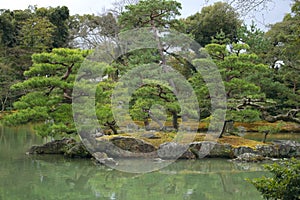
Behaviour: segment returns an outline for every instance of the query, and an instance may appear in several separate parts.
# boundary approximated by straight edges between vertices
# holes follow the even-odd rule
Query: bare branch
[[[245,16],[246,15],[252,11],[255,10],[265,10],[268,6],[269,3],[275,1],[273,0],[226,0],[227,3],[237,10],[240,14]],[[211,0],[206,0],[206,2],[209,2]]]

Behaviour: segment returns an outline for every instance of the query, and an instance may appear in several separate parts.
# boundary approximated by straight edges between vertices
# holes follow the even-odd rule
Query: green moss
[[[112,138],[121,136],[124,137],[132,137],[143,140],[151,144],[156,147],[166,142],[170,142],[178,140],[177,133],[173,132],[154,132],[156,133],[152,133],[156,136],[154,139],[146,138],[142,136],[145,133],[133,133],[129,134],[127,133],[116,135],[110,135],[104,136],[98,139],[99,140],[111,140]],[[266,145],[264,143],[236,136],[222,136],[224,137],[218,139],[217,142],[224,144],[226,143],[231,145],[234,147],[247,146],[245,147],[255,148],[257,144],[258,145]],[[181,138],[179,142],[183,143],[186,141],[186,143],[193,142],[200,142],[205,140],[206,136],[205,134],[201,134],[199,133],[195,135],[191,134],[189,138],[189,135],[184,135],[185,138]]]
[[[221,143],[226,143],[231,145],[236,148],[239,147],[243,146],[248,147],[255,149],[257,145],[267,145],[264,143],[260,142],[236,136],[223,136],[223,137],[218,139],[218,142]]]

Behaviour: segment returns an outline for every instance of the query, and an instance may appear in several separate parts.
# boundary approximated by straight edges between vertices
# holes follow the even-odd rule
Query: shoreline
[[[115,159],[145,159],[168,160],[172,159],[187,160],[195,160],[205,158],[221,158],[244,162],[259,162],[267,160],[287,158],[293,157],[298,158],[300,157],[300,143],[296,141],[286,140],[281,140],[275,141],[269,144],[257,145],[255,147],[243,146],[233,146],[227,143],[222,143],[210,141],[192,142],[185,145],[173,142],[166,142],[162,144],[157,148],[146,142],[135,138],[125,137],[119,137],[113,141],[98,141],[93,148],[88,151],[82,142],[77,142],[73,139],[67,139],[57,140],[38,146],[32,146],[26,154],[58,154],[66,156],[70,158],[92,158],[99,164],[117,164]]]

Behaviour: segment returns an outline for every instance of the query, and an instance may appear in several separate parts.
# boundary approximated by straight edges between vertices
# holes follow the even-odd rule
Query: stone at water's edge
[[[112,159],[114,158],[109,158],[106,153],[100,152],[96,152],[92,154],[93,158],[95,159],[95,163],[97,164],[101,164],[104,165],[102,164],[114,165],[118,165],[118,163],[114,160]]]
[[[32,146],[27,153],[30,154],[63,154],[70,157],[90,158],[91,158],[91,155],[86,149],[82,142],[76,142],[76,140],[69,138],[65,138],[61,140],[55,140],[47,143],[43,145]]]
[[[234,161],[241,162],[260,162],[265,160],[269,160],[269,158],[265,157],[264,156],[253,153],[244,153],[240,155],[236,158],[232,160]]]
[[[234,157],[237,157],[243,154],[247,153],[251,153],[255,154],[257,151],[254,149],[249,147],[241,146],[242,147],[233,148]]]
[[[65,151],[64,155],[65,155],[71,158],[91,158],[92,156],[89,151],[88,152],[85,146],[84,146],[82,142],[78,142],[80,143],[76,143],[75,145],[70,148],[70,147]]]
[[[161,144],[158,150],[158,157],[162,159],[178,159],[176,158],[183,159],[195,159],[196,157],[189,149],[189,145],[186,145],[173,142],[169,142]]]
[[[233,158],[234,155],[232,146],[229,144],[221,144],[216,142],[208,141],[204,141],[202,142],[194,142],[190,144],[190,151],[194,153],[197,157],[198,158],[202,158],[206,157],[211,158]]]
[[[283,140],[276,140],[278,141],[274,141],[272,145],[259,145],[256,147],[257,151],[257,153],[261,155],[266,157],[277,158],[283,158],[296,157],[300,157],[300,143],[296,142],[297,141]]]
[[[65,139],[67,138],[60,140],[55,140],[47,143],[43,145],[33,146],[29,149],[28,153],[31,154],[64,154],[68,146],[72,146],[76,144],[76,141],[73,139]]]
[[[151,144],[139,139],[132,137],[117,136],[112,138],[108,140],[104,138],[105,139],[95,140],[95,141],[92,148],[89,148],[94,152],[102,152],[106,153],[108,157],[115,158],[156,158],[157,156],[156,148]]]

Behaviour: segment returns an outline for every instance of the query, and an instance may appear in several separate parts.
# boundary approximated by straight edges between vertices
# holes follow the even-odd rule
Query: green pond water
[[[245,181],[246,178],[253,178],[268,174],[260,164],[236,164],[226,160],[216,159],[207,159],[195,161],[188,161],[184,160],[175,162],[167,167],[154,172],[142,174],[135,174],[127,173],[111,169],[105,166],[95,166],[90,160],[78,159],[67,159],[62,156],[47,155],[26,155],[25,153],[31,145],[43,143],[42,139],[34,135],[33,131],[28,127],[9,128],[0,126],[0,200],[64,200],[75,199],[81,200],[85,199],[90,200],[94,199],[127,200],[203,200],[207,199],[218,200],[257,200],[262,199],[260,195],[252,185]]]

